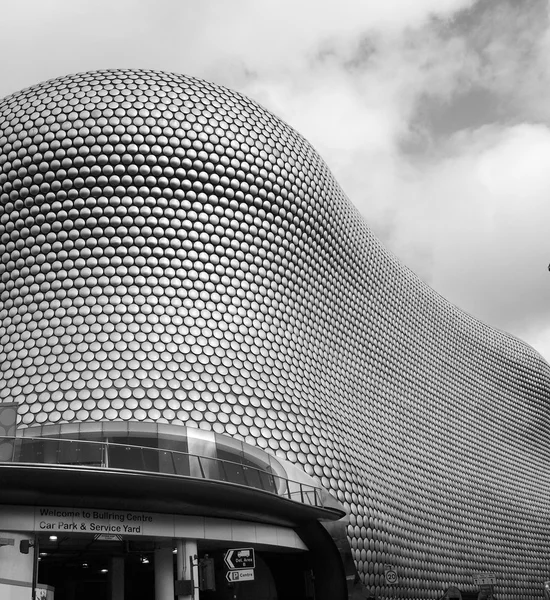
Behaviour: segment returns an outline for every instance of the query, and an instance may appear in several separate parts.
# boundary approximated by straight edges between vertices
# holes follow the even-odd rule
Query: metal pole
[[[36,600],[36,590],[38,575],[38,567],[39,549],[38,538],[35,533],[33,548],[34,552],[33,561],[32,586],[32,600]]]
[[[198,564],[197,557],[197,545],[196,540],[189,539],[177,540],[177,575],[178,579],[188,580],[192,580],[193,590],[188,594],[178,596],[178,600],[198,600],[199,596],[199,577],[193,568]]]
[[[107,437],[104,446],[104,468],[109,468],[109,442]]]

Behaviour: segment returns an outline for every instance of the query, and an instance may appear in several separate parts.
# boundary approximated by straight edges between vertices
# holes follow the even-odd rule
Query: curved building
[[[440,297],[382,247],[310,145],[289,126],[246,97],[213,84],[178,74],[116,69],[58,78],[9,96],[0,102],[0,347],[1,498],[0,586],[27,593],[32,570],[56,599],[86,599],[87,589],[120,600],[130,593],[138,600],[154,586],[157,600],[179,597],[341,600],[348,597],[440,598],[451,585],[473,594],[485,577],[501,600],[541,598],[549,570],[547,398],[550,388],[548,364],[527,345],[470,317]]]

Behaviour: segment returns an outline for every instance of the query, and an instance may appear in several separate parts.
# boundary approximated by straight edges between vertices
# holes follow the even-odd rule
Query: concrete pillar
[[[110,582],[111,600],[124,600],[124,557],[118,556],[112,556],[110,563]]]
[[[174,600],[174,582],[173,555],[172,546],[157,548],[154,553],[155,598],[155,600]]]
[[[20,552],[20,542],[24,540],[34,544],[34,535],[22,533],[6,532],[0,532],[0,538],[2,538],[0,548],[0,598],[8,598],[11,600],[29,600],[32,596],[32,590],[34,559],[34,547],[30,547],[28,555]]]
[[[78,600],[77,597],[76,593],[77,589],[76,581],[72,580],[70,581],[66,581],[65,584],[65,596],[66,600]]]
[[[177,540],[177,578],[186,580],[193,579],[195,588],[192,595],[178,596],[178,600],[199,600],[198,579],[198,567],[194,566],[192,570],[190,558],[194,559],[192,564],[196,565],[198,560],[197,544],[196,540],[185,539],[185,540]]]

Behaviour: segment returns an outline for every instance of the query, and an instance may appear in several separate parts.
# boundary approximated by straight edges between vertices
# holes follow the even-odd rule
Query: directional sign
[[[473,576],[474,584],[478,586],[487,585],[496,585],[496,573],[475,573]]]
[[[393,585],[397,584],[398,580],[397,573],[393,565],[385,564],[384,567],[384,571],[386,583],[389,585]]]
[[[226,573],[226,578],[228,582],[234,583],[244,581],[250,581],[254,580],[254,569],[243,569],[239,570],[231,570]]]
[[[238,549],[231,549],[227,551],[224,557],[224,561],[228,568],[232,570],[249,569],[253,569],[255,566],[255,557],[253,548],[242,548]]]
[[[94,540],[111,541],[122,541],[122,535],[114,534],[102,533],[104,534],[97,534],[94,536]]]

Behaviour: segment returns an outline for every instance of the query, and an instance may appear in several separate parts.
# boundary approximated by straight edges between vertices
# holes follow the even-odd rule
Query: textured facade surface
[[[0,102],[0,401],[17,402],[20,427],[81,421],[151,421],[198,427],[241,439],[297,464],[337,497],[349,512],[348,535],[359,573],[372,592],[406,598],[438,598],[449,584],[473,590],[473,572],[495,572],[499,599],[540,598],[548,569],[549,514],[548,367],[535,351],[512,337],[481,324],[442,299],[382,247],[340,189],[320,157],[300,135],[253,101],[214,84],[174,74],[119,70],[64,77],[21,91]],[[395,564],[400,582],[391,591],[384,587],[383,564]]]

